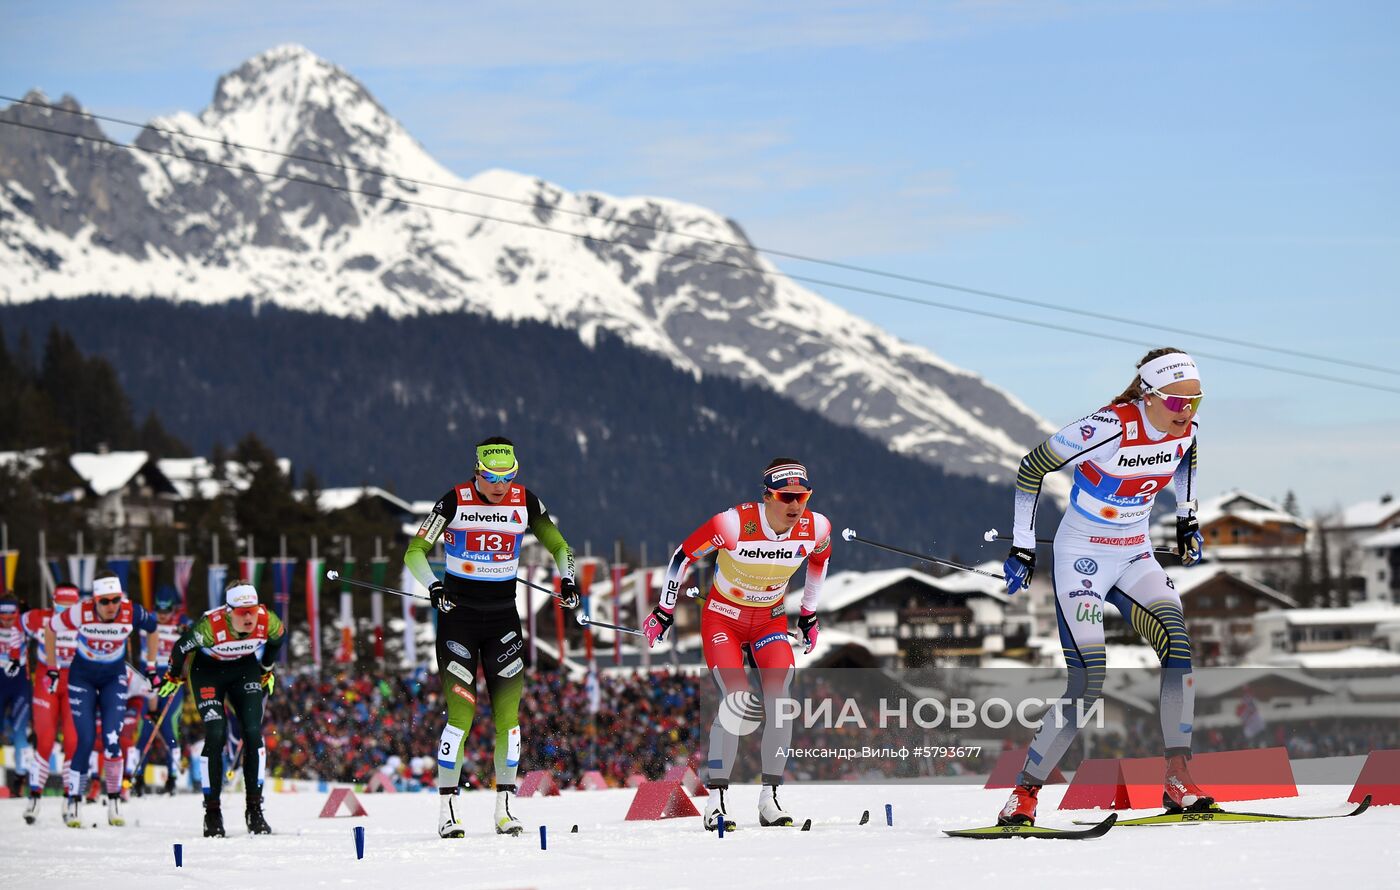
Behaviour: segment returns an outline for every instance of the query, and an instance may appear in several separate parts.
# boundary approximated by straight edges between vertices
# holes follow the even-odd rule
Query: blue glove
[[[1203,537],[1199,530],[1199,521],[1193,516],[1177,517],[1176,526],[1177,549],[1183,566],[1192,566],[1201,560],[1203,548]]]
[[[1029,586],[1033,577],[1035,564],[1035,554],[1033,550],[1016,547],[1012,547],[1003,566],[1008,595],[1013,595],[1020,590]]]

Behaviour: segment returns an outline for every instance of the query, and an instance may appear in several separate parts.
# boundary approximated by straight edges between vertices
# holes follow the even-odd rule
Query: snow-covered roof
[[[1366,538],[1358,542],[1357,546],[1363,548],[1391,549],[1400,546],[1400,526]]]
[[[103,453],[75,453],[70,458],[70,466],[99,497],[121,489],[149,462],[149,454],[145,451],[123,451]]]
[[[1287,512],[1278,504],[1240,489],[1234,489],[1201,502],[1196,515],[1201,525],[1205,526],[1229,516],[1259,526],[1271,523],[1305,526],[1304,519]],[[1167,516],[1165,522],[1174,524],[1175,516]]]
[[[318,492],[317,505],[321,511],[330,512],[345,509],[367,498],[380,498],[389,502],[396,508],[404,512],[413,512],[413,504],[376,486],[326,488]],[[297,500],[304,500],[307,493],[303,490],[295,493]],[[433,505],[430,503],[425,513],[431,510]]]
[[[21,476],[27,476],[38,470],[42,465],[46,449],[40,448],[21,451],[0,451],[0,468],[6,468]]]
[[[1345,649],[1327,652],[1297,653],[1285,653],[1274,655],[1270,660],[1273,664],[1319,670],[1332,669],[1393,668],[1400,667],[1400,654],[1372,647],[1354,646]]]
[[[1343,509],[1340,519],[1340,528],[1358,528],[1377,527],[1400,514],[1400,500],[1387,493],[1373,499],[1351,505]]]
[[[960,572],[937,578],[911,568],[897,568],[868,572],[845,571],[826,579],[818,607],[821,612],[837,611],[903,581],[912,580],[943,593],[977,595],[984,595],[1007,604],[1011,598],[1006,595],[1003,582],[984,576]],[[800,599],[802,591],[798,589],[787,594],[789,599]]]
[[[1256,620],[1272,618],[1276,616],[1282,616],[1284,622],[1290,625],[1334,625],[1379,624],[1400,621],[1400,606],[1353,606],[1345,608],[1314,608],[1264,612],[1257,615]]]
[[[1174,585],[1179,595],[1185,595],[1217,577],[1223,575],[1231,578],[1285,608],[1294,608],[1298,605],[1294,599],[1266,585],[1239,575],[1220,565],[1211,563],[1201,563],[1189,567],[1177,565],[1166,567],[1166,573]]]
[[[215,478],[214,466],[207,458],[201,457],[165,458],[156,461],[157,468],[169,479],[181,498],[186,500],[194,498],[211,499],[224,493],[226,485]],[[251,484],[251,473],[246,465],[230,460],[224,462],[224,475],[228,488],[234,491],[246,491]],[[286,458],[277,458],[277,466],[284,476],[291,473],[291,460]]]

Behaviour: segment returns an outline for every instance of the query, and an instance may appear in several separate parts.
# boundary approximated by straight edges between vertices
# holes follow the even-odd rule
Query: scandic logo
[[[746,558],[757,559],[793,559],[803,554],[796,553],[791,550],[784,549],[780,550],[766,550],[759,548],[743,548],[738,551],[738,555]]]
[[[1169,463],[1174,460],[1173,455],[1163,452],[1149,455],[1140,455],[1124,458],[1120,457],[1118,465],[1122,467],[1138,467]]]

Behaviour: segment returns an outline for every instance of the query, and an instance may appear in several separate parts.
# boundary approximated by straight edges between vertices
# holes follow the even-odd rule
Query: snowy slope
[[[786,887],[1094,887],[1166,886],[1299,888],[1391,886],[1400,864],[1400,807],[1379,807],[1353,819],[1298,823],[1116,828],[1098,841],[1068,842],[1018,839],[989,843],[943,837],[940,830],[989,824],[1007,793],[960,786],[793,784],[784,792],[785,807],[815,822],[810,833],[756,826],[757,786],[735,788],[729,808],[742,827],[722,839],[702,830],[696,817],[655,822],[625,822],[632,791],[564,792],[560,797],[520,801],[515,809],[527,828],[522,838],[490,834],[492,795],[481,791],[465,795],[466,839],[445,842],[435,836],[436,794],[364,795],[367,818],[318,819],[326,794],[270,794],[265,809],[275,835],[255,838],[241,832],[242,800],[226,793],[224,807],[230,838],[200,838],[201,807],[196,795],[136,800],[128,809],[133,825],[67,830],[58,819],[57,799],[48,799],[41,823],[31,828],[21,822],[22,801],[0,800],[0,872],[7,886],[137,888],[200,886],[559,888],[635,888]],[[1335,810],[1350,789],[1315,785],[1301,789],[1303,797],[1252,804],[1256,809],[1299,813]],[[1041,823],[1058,825],[1093,814],[1055,811],[1064,786],[1049,786],[1041,795]],[[355,860],[352,825],[366,827],[366,858]],[[184,867],[173,866],[172,843],[183,843]],[[540,850],[538,825],[548,826],[548,849]],[[893,804],[894,827],[884,823],[884,804]],[[861,810],[871,810],[871,824],[857,825]]]
[[[213,101],[198,117],[182,114],[151,122],[175,137],[145,129],[135,143],[153,154],[71,140],[13,127],[0,127],[0,303],[105,293],[218,303],[243,297],[343,316],[464,311],[547,321],[576,329],[586,342],[602,328],[697,373],[720,373],[767,386],[833,419],[958,472],[1003,478],[1025,451],[1052,429],[1012,396],[796,286],[750,246],[740,226],[705,208],[663,199],[570,192],[539,179],[500,169],[463,181],[441,166],[345,71],[297,46],[282,46],[256,57],[220,79]],[[100,138],[97,124],[74,115],[17,105],[0,112],[1,118]],[[344,165],[348,171],[238,147],[254,146]],[[196,164],[168,154],[202,158],[224,166]]]

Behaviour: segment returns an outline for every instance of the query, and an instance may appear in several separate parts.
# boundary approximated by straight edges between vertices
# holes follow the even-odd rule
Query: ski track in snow
[[[0,799],[0,880],[5,887],[101,886],[107,888],[190,886],[452,886],[476,888],[695,888],[800,885],[807,887],[1055,887],[1166,886],[1306,888],[1339,884],[1389,886],[1400,869],[1400,807],[1377,807],[1353,819],[1290,823],[1116,828],[1100,840],[1063,842],[1017,839],[988,843],[944,837],[940,829],[990,825],[1008,792],[949,785],[791,785],[783,792],[784,805],[797,817],[814,819],[811,832],[757,827],[757,785],[737,786],[729,794],[729,811],[741,828],[722,839],[701,829],[699,818],[625,823],[633,791],[565,792],[559,797],[523,799],[514,809],[527,828],[522,838],[490,834],[494,796],[488,792],[464,793],[466,838],[452,841],[436,838],[437,794],[360,795],[368,817],[319,819],[325,793],[268,794],[265,810],[276,835],[252,838],[242,831],[242,793],[224,794],[227,839],[201,838],[199,795],[134,799],[127,807],[128,827],[108,828],[102,806],[85,805],[85,817],[101,827],[76,830],[61,825],[59,798],[46,798],[38,826],[23,825],[23,801]],[[1333,812],[1342,809],[1348,786],[1305,786],[1297,798],[1233,804],[1236,809],[1291,813]],[[1056,810],[1063,785],[1042,792],[1040,823],[1057,827],[1093,814]],[[354,825],[366,827],[366,858],[354,859]],[[184,868],[173,867],[172,843],[184,844]],[[540,850],[538,825],[548,827],[548,850]],[[885,826],[884,804],[894,804],[894,827]],[[856,824],[865,809],[871,810],[870,824]]]

